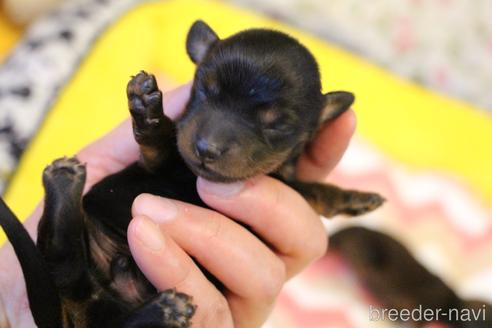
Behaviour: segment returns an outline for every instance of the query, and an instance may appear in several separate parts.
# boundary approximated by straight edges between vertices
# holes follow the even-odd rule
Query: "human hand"
[[[87,171],[86,191],[90,189],[93,185],[108,175],[118,172],[138,159],[140,149],[134,139],[130,119],[123,122],[111,132],[81,150],[76,156],[81,162],[86,163]],[[35,326],[29,307],[22,271],[11,245],[7,242],[0,250],[0,327],[30,328]],[[164,95],[165,114],[175,119],[184,108],[189,96],[192,84],[188,83]],[[41,202],[36,208],[33,213],[24,223],[32,238],[36,239],[36,229],[43,210],[43,205]]]
[[[160,290],[173,288],[193,296],[197,310],[192,322],[199,327],[259,327],[264,323],[284,283],[326,252],[327,236],[319,217],[299,194],[277,180],[264,176],[233,184],[217,184],[198,178],[197,188],[202,200],[214,210],[210,210],[173,200],[147,194],[140,195],[134,202],[132,210],[133,218],[128,230],[130,248],[140,268],[151,282]],[[353,111],[348,111],[336,120],[325,125],[315,140],[301,157],[297,167],[299,179],[314,181],[323,179],[341,158],[355,129],[355,116]],[[219,289],[210,282],[196,264],[194,260],[220,281],[223,286]]]
[[[178,211],[176,217],[183,218],[176,224],[168,222],[160,224],[159,228],[144,215],[136,215],[129,228],[129,239],[134,256],[148,278],[159,288],[172,285],[172,279],[178,282],[178,290],[191,293],[199,306],[194,322],[202,320],[203,325],[224,326],[235,322],[237,326],[253,326],[253,320],[260,324],[265,318],[278,292],[286,279],[299,271],[323,252],[326,247],[326,239],[319,222],[319,218],[313,219],[312,212],[297,194],[279,182],[267,177],[259,177],[247,182],[238,194],[229,198],[215,195],[206,186],[214,188],[212,184],[200,179],[198,185],[201,195],[211,207],[252,226],[256,234],[268,243],[263,242],[236,223],[213,211],[200,209],[188,204],[174,202]],[[131,123],[128,119],[107,135],[82,150],[77,156],[83,162],[87,163],[87,179],[86,190],[106,176],[122,169],[138,158],[139,150],[132,134]],[[187,254],[192,254],[197,249],[187,249],[180,238],[182,222],[195,220],[187,213],[205,214],[211,225],[202,232],[199,223],[189,224],[196,228],[198,237],[203,239],[215,223],[221,229],[213,233],[217,243],[229,241],[230,245],[226,244],[213,252],[219,261],[206,263],[215,266],[211,272],[224,279],[223,283],[233,291],[226,290],[222,296],[216,291],[210,295],[217,295],[217,309],[208,306],[211,312],[207,312],[207,304],[212,302],[214,298],[204,298],[206,289],[189,288],[195,286],[207,286]],[[298,174],[301,179],[313,180],[321,178],[334,166],[344,152],[355,126],[354,113],[349,111],[324,127],[313,144],[301,158],[298,167]],[[34,327],[25,292],[25,288],[20,268],[10,245],[5,245],[0,251],[0,324],[2,328],[2,310],[12,327]],[[138,243],[137,232],[143,221],[143,226],[150,224],[166,242],[162,252],[175,252],[174,268],[170,262],[173,258],[157,253],[149,254],[148,250]],[[163,95],[166,115],[175,119],[183,109],[189,96],[190,83]],[[249,288],[250,281],[238,272],[237,279],[230,280],[230,270],[236,270],[234,266],[229,266],[226,259],[232,249],[237,251],[235,261],[243,254],[252,266],[241,264],[244,269],[259,268],[255,273],[257,285]],[[316,230],[316,243],[310,235],[288,239],[293,232],[299,235],[295,228],[300,222],[277,222],[279,230],[273,233],[274,223],[281,218],[293,217],[292,213],[303,214],[311,224],[304,234]],[[190,274],[180,280],[167,274],[159,277],[159,269],[168,268],[170,273],[179,268],[189,269]],[[156,199],[144,194],[134,204],[135,215],[143,202],[162,207],[163,199]],[[34,234],[43,206],[39,206],[25,224],[29,231]],[[251,210],[251,204],[272,214],[271,218],[260,220],[266,216],[240,215]],[[272,206],[278,200],[295,206],[295,211]],[[158,258],[157,263],[165,263],[166,267],[148,266],[151,258]],[[311,245],[304,250],[294,244],[308,239]],[[258,258],[246,252],[250,248],[258,253]],[[250,297],[244,297],[242,291],[252,290]],[[238,247],[241,243],[234,244],[234,235],[245,247]],[[230,231],[231,235],[219,235],[219,231]],[[157,222],[158,215],[148,215]],[[257,204],[258,195],[265,198]],[[255,302],[259,296],[264,302]],[[215,316],[216,322],[208,321]],[[272,274],[264,275],[270,269]],[[289,246],[295,253],[289,252]],[[209,283],[208,288],[215,288]],[[240,283],[245,283],[240,290]]]

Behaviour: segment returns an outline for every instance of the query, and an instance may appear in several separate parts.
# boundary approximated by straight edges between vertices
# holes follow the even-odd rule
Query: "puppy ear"
[[[324,122],[328,120],[334,119],[347,110],[353,103],[356,97],[352,93],[343,91],[337,91],[335,92],[330,92],[325,95],[325,106],[322,111],[320,119],[320,122]]]
[[[189,31],[187,37],[186,46],[187,52],[192,61],[197,64],[202,61],[202,60],[211,46],[219,40],[219,38],[215,32],[204,22],[198,19],[192,26]]]

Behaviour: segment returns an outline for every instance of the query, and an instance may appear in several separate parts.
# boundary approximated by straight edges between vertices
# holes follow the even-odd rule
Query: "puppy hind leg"
[[[43,183],[45,190],[45,202],[44,211],[39,224],[37,246],[50,267],[56,285],[62,296],[74,299],[80,299],[86,297],[91,291],[88,275],[85,250],[84,229],[84,215],[82,207],[82,195],[86,174],[85,167],[75,158],[62,158],[56,160],[43,171]]]
[[[339,214],[343,214],[353,216],[360,215],[374,210],[383,204],[385,199],[377,193],[366,192],[362,192],[354,190],[345,190],[330,184],[307,183],[296,181],[287,181],[286,183],[300,193],[317,212],[319,214],[329,218]]]
[[[127,89],[127,93],[129,109],[132,117],[133,129],[135,139],[140,146],[141,157],[140,162],[149,172],[153,172],[162,167],[165,161],[169,156],[175,142],[175,130],[174,123],[167,117],[163,114],[162,94],[158,87],[154,76],[143,71],[141,71],[128,82]]]

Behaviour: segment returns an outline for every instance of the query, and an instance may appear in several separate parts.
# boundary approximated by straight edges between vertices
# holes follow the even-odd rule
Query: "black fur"
[[[343,190],[334,186],[295,181],[295,164],[304,147],[314,136],[319,126],[326,120],[334,118],[349,108],[354,99],[351,93],[339,92],[323,95],[316,61],[307,49],[288,35],[270,30],[258,29],[243,31],[222,41],[205,22],[198,21],[191,27],[186,44],[189,57],[198,64],[189,101],[185,112],[176,125],[163,115],[161,93],[153,76],[141,71],[128,83],[127,92],[135,139],[140,144],[141,156],[140,161],[98,183],[83,197],[82,192],[85,181],[85,167],[74,158],[57,160],[44,171],[43,180],[46,193],[45,210],[38,229],[38,247],[44,260],[34,254],[33,243],[24,245],[23,228],[19,223],[8,235],[16,248],[27,247],[39,263],[24,267],[27,281],[48,265],[51,276],[42,278],[53,282],[54,286],[27,292],[33,310],[41,297],[59,294],[62,305],[49,304],[56,325],[42,322],[42,311],[32,311],[40,327],[188,327],[195,309],[190,297],[172,290],[158,293],[145,278],[132,259],[128,246],[126,232],[131,217],[130,208],[136,196],[145,192],[204,206],[195,189],[196,174],[213,181],[228,182],[245,179],[260,174],[272,174],[299,191],[322,215],[361,214],[382,205],[383,199],[377,194]],[[1,212],[0,223],[8,228],[13,219]],[[135,293],[124,289],[126,284],[133,284]]]
[[[60,303],[60,299],[53,283],[49,268],[48,268],[35,244],[19,220],[15,216],[2,199],[0,197],[0,223],[13,247],[22,268],[25,278],[27,292],[29,296],[30,308],[36,323],[37,327],[59,327],[61,320]]]
[[[411,311],[420,307],[432,310],[434,314],[438,310],[447,313],[452,310],[460,312],[464,309],[472,309],[485,311],[485,321],[482,313],[477,320],[463,321],[456,319],[456,314],[447,315],[443,314],[439,317],[439,321],[447,324],[454,328],[484,328],[492,327],[492,306],[482,301],[471,301],[461,299],[444,281],[421,265],[401,243],[386,234],[360,227],[352,227],[337,232],[330,237],[330,250],[338,253],[350,266],[360,280],[385,308],[399,310],[407,309]],[[411,324],[417,328],[425,325],[426,321],[415,321]]]

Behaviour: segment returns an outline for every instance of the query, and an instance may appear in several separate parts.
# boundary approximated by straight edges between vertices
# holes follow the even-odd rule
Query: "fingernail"
[[[234,196],[238,194],[242,190],[244,186],[244,182],[240,181],[241,182],[227,183],[217,183],[209,181],[199,177],[197,181],[197,187],[203,191],[210,194],[221,197],[225,197],[225,198]]]
[[[154,251],[160,251],[164,246],[164,237],[161,232],[157,224],[156,224],[148,218],[144,217],[138,218],[138,220],[134,229],[135,229],[136,236],[144,246]]]
[[[145,206],[139,207],[139,214],[145,215],[150,219],[156,223],[164,223],[174,219],[177,217],[177,212],[178,210],[176,204],[172,201],[166,198],[161,197],[152,195],[148,195],[149,198],[153,198],[152,201],[146,202]]]

